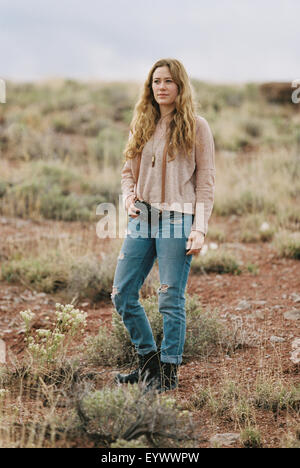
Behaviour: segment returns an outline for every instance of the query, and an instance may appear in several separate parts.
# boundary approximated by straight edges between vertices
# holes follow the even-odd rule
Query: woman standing
[[[148,75],[141,97],[136,105],[130,128],[130,136],[124,152],[126,161],[122,169],[121,184],[125,206],[129,216],[128,227],[118,260],[113,283],[112,301],[117,311],[121,316],[138,354],[139,366],[132,373],[116,375],[116,381],[120,383],[136,383],[142,378],[149,387],[155,387],[159,392],[174,389],[178,384],[177,370],[182,361],[186,328],[185,303],[185,290],[190,269],[192,255],[198,255],[203,245],[213,207],[215,182],[215,150],[213,136],[207,121],[196,113],[189,78],[182,63],[174,59],[161,59],[153,65]],[[149,321],[139,300],[139,292],[157,257],[161,285],[158,290],[158,305],[163,317],[163,340],[158,351]]]

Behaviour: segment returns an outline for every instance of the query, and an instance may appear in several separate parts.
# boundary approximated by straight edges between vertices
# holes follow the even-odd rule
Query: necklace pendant
[[[152,158],[152,167],[154,167],[155,163],[155,155],[153,155]]]

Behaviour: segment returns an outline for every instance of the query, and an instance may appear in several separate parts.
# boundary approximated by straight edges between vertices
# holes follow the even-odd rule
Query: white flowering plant
[[[26,335],[25,340],[27,344],[27,348],[32,357],[41,364],[51,363],[63,360],[66,355],[71,339],[83,333],[85,329],[87,313],[74,308],[72,304],[63,305],[56,302],[56,320],[53,329],[38,329],[33,332],[31,326],[35,315],[30,309],[19,313],[25,324],[26,330]]]
[[[20,312],[20,315],[23,320],[25,325],[26,333],[28,335],[30,331],[32,322],[35,317],[35,314],[29,309]]]

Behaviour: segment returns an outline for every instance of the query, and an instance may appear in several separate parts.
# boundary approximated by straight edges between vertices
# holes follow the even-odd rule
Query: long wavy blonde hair
[[[194,90],[189,80],[186,70],[180,61],[170,58],[168,59],[160,59],[153,65],[144,84],[142,92],[138,101],[135,106],[132,120],[130,124],[130,128],[132,135],[129,139],[123,153],[125,160],[132,159],[141,154],[145,145],[155,132],[156,125],[161,116],[159,104],[155,100],[152,88],[153,73],[159,67],[168,66],[173,80],[178,85],[178,94],[175,101],[175,108],[168,129],[169,144],[168,153],[170,157],[169,161],[173,160],[177,151],[182,150],[185,155],[191,156],[195,139],[196,119],[196,107],[194,97]]]

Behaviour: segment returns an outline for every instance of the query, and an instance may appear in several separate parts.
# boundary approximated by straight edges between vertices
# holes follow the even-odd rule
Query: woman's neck
[[[160,111],[161,119],[162,119],[167,116],[174,112],[175,108],[175,106],[174,106],[170,109],[169,107],[167,108],[160,106]]]

